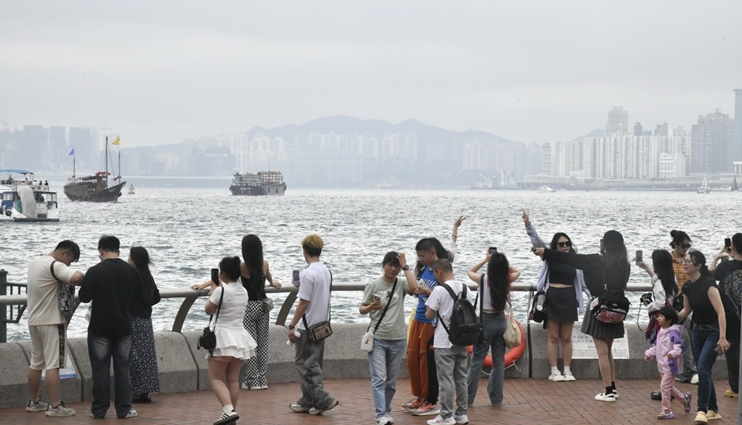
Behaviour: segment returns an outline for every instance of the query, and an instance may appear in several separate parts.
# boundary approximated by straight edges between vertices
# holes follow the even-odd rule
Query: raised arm
[[[536,230],[532,225],[530,221],[530,217],[528,209],[523,209],[522,218],[528,235],[534,248],[546,248],[549,246],[541,239]]]
[[[475,265],[471,267],[467,274],[469,278],[473,281],[477,283],[477,285],[481,285],[482,274],[478,272],[480,268],[489,262],[491,256],[488,248],[485,258],[481,261]]]

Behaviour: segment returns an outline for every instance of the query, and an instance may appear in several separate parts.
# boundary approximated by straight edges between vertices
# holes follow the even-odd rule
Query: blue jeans
[[[104,417],[110,406],[110,368],[111,358],[113,358],[114,382],[115,399],[114,404],[117,417],[123,417],[131,410],[132,397],[130,383],[129,371],[132,348],[131,335],[118,338],[99,336],[88,334],[88,349],[92,372],[93,386],[92,390],[93,398],[91,411],[94,416],[100,418]]]
[[[372,392],[376,418],[380,418],[385,416],[391,412],[391,402],[396,392],[396,384],[401,366],[401,362],[406,349],[406,340],[383,340],[375,339],[373,345],[373,350],[368,353],[368,358],[371,376]]]
[[[717,402],[714,383],[712,377],[712,368],[718,356],[715,350],[719,337],[719,329],[718,324],[708,325],[702,325],[694,324],[692,339],[692,343],[694,355],[697,362],[697,369],[699,377],[697,401],[697,407],[698,411],[706,412],[710,410],[718,412]]]
[[[467,377],[468,395],[468,405],[473,405],[478,388],[483,363],[491,347],[492,357],[492,367],[489,378],[487,390],[490,401],[493,405],[498,405],[503,402],[504,392],[504,366],[505,344],[503,336],[507,326],[507,320],[504,313],[483,313],[482,317],[483,335],[483,342],[474,345],[470,366]]]

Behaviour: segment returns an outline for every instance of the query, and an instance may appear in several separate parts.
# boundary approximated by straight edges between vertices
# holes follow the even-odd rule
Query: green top
[[[378,329],[374,334],[374,339],[389,340],[403,340],[407,339],[406,330],[404,308],[404,298],[407,288],[407,280],[403,277],[397,279],[397,285],[389,307]],[[362,304],[371,304],[374,295],[379,296],[383,307],[387,304],[394,282],[390,283],[380,277],[367,285],[364,291]],[[370,311],[371,324],[370,331],[373,331],[384,309]]]

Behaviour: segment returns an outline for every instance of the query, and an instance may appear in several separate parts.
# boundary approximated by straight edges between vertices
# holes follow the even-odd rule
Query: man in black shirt
[[[732,314],[727,313],[727,321],[735,317],[737,327],[740,323],[740,308],[742,304],[742,233],[738,233],[733,236],[730,249],[724,248],[715,256],[709,268],[713,273],[713,278],[719,282],[719,291],[727,296],[736,311]],[[739,332],[729,332],[730,328],[735,329],[727,322],[727,339],[730,344],[730,348],[725,353],[729,382],[731,389],[724,392],[724,397],[738,398],[739,387],[740,337]],[[722,257],[731,257],[717,266],[717,263]]]
[[[104,418],[110,405],[110,380],[109,369],[113,357],[114,370],[115,410],[118,418],[129,418],[137,416],[137,412],[131,408],[132,398],[129,375],[130,358],[132,349],[131,332],[131,311],[133,300],[142,295],[143,287],[140,275],[135,268],[119,258],[120,241],[115,236],[103,236],[99,241],[98,247],[100,263],[90,268],[86,274],[79,294],[80,302],[89,302],[94,300],[88,331],[88,348],[93,380],[93,399],[90,415],[96,418]]]

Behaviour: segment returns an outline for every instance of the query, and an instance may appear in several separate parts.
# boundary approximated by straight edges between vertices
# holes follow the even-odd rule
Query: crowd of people
[[[405,352],[412,399],[402,406],[415,416],[434,416],[427,424],[468,424],[467,409],[475,401],[485,356],[493,361],[486,388],[490,404],[497,407],[504,402],[505,340],[511,285],[520,275],[503,253],[488,249],[483,259],[468,270],[467,277],[476,284],[481,335],[468,354],[467,347],[455,344],[452,325],[454,307],[462,299],[473,299],[453,270],[458,230],[465,218],[455,220],[449,250],[436,237],[421,238],[415,247],[417,261],[413,266],[402,252],[390,251],[381,258],[381,276],[366,285],[358,312],[369,317],[370,345],[367,350],[376,425],[392,425],[392,404]],[[74,241],[63,241],[50,254],[30,262],[28,281],[29,328],[34,349],[28,372],[29,400],[26,410],[53,416],[70,416],[76,413],[59,400],[59,369],[64,367],[66,319],[56,304],[61,281],[80,286],[80,302],[92,302],[87,345],[93,374],[92,417],[104,418],[110,405],[109,366],[113,358],[116,417],[125,418],[138,416],[131,402],[149,402],[159,388],[151,315],[160,295],[149,268],[150,260],[145,247],[131,247],[128,264],[119,258],[119,240],[112,236],[101,237],[98,246],[101,262],[84,273],[69,268],[81,253]],[[673,382],[698,382],[695,423],[720,418],[711,370],[719,354],[726,356],[730,387],[723,396],[738,398],[740,306],[742,302],[742,233],[736,233],[708,265],[702,252],[692,249],[691,239],[684,231],[672,230],[669,250],[655,250],[651,256],[651,266],[637,258],[636,266],[646,271],[653,286],[652,297],[642,297],[651,316],[645,360],[656,360],[661,379],[660,390],[649,396],[661,400],[660,420],[674,418],[670,402],[674,398],[689,414],[693,396],[679,391]],[[582,313],[581,333],[592,336],[604,389],[593,398],[601,402],[616,402],[619,397],[612,348],[615,339],[625,337],[623,318],[609,307],[624,298],[631,267],[622,233],[611,229],[602,236],[600,253],[580,254],[567,234],[559,231],[546,244],[533,227],[528,210],[521,215],[534,253],[542,262],[536,290],[545,292],[548,380],[567,383],[579,379],[572,373],[572,329]],[[262,241],[254,234],[242,239],[242,257],[226,257],[219,262],[218,278],[190,286],[194,289],[210,288],[204,312],[215,317],[216,346],[207,353],[209,382],[223,410],[214,425],[235,422],[240,389],[267,390],[268,321],[272,303],[265,293],[265,284],[280,288],[263,256]],[[322,372],[325,338],[330,337],[332,273],[320,259],[325,241],[315,233],[300,241],[307,266],[298,276],[298,303],[288,325],[288,344],[293,346],[301,396],[288,407],[293,412],[319,415],[337,406],[340,402],[325,390]],[[407,326],[404,296],[418,299]],[[41,371],[45,370],[49,403],[40,400]]]

